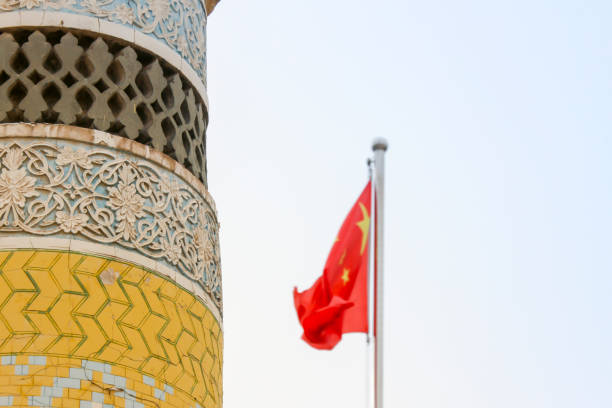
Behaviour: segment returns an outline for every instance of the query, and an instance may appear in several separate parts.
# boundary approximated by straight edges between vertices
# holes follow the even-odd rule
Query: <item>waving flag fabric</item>
[[[300,293],[294,288],[294,302],[298,317],[303,329],[303,340],[316,349],[332,349],[341,339],[343,333],[368,331],[367,275],[368,253],[368,244],[371,208],[371,182],[369,182],[343,223],[330,252],[323,273],[310,289]]]

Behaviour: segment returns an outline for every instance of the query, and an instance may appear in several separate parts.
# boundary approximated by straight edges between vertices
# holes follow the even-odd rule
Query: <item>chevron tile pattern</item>
[[[15,404],[21,397],[52,397],[41,393],[33,395],[5,388],[18,386],[5,370],[10,364],[13,375],[19,374],[22,378],[37,377],[30,368],[31,362],[46,359],[46,367],[53,358],[55,363],[46,378],[71,379],[70,368],[82,368],[103,376],[104,369],[93,370],[86,366],[107,367],[107,374],[144,383],[152,387],[148,398],[158,400],[152,407],[186,406],[213,408],[222,406],[221,376],[223,335],[220,325],[206,307],[187,290],[166,278],[132,264],[97,256],[64,251],[36,250],[0,251],[0,354],[3,363],[0,367],[0,406],[33,406],[32,402]],[[137,401],[127,386],[114,390],[132,396],[111,402],[112,406],[136,407],[146,403]],[[97,406],[104,407],[108,399],[98,402],[88,399],[81,399]],[[88,387],[93,377],[79,378]],[[173,391],[173,397],[152,389]],[[19,364],[16,359],[28,359],[28,363]]]

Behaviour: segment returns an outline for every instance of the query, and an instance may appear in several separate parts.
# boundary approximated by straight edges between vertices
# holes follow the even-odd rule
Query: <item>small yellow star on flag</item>
[[[350,272],[350,269],[344,268],[343,270],[343,274],[342,274],[341,278],[343,281],[345,286],[350,280],[350,275],[349,277]]]

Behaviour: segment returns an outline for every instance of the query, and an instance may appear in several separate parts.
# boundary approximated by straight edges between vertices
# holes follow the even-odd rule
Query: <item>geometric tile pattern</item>
[[[151,377],[142,374],[136,370],[92,361],[49,356],[4,355],[0,365],[0,406],[104,408],[119,407],[134,408],[157,407],[163,408],[180,407],[202,408],[215,407],[214,403],[203,406],[194,400],[192,396]]]
[[[0,252],[0,406],[46,406],[50,397],[52,406],[101,407],[105,405],[139,407],[137,403],[158,407],[185,406],[213,408],[222,406],[222,371],[223,335],[220,325],[205,305],[188,291],[167,278],[127,262],[67,251],[39,250],[9,250]],[[103,393],[104,401],[94,393]]]

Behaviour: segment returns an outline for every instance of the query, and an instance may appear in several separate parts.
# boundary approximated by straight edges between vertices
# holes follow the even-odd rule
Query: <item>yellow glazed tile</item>
[[[75,268],[77,272],[86,274],[97,275],[101,272],[103,268],[108,262],[106,259],[95,257],[81,257],[80,256],[81,260]]]
[[[87,335],[84,342],[80,343],[74,352],[75,355],[82,357],[94,356],[103,349],[107,342],[104,332],[100,328],[96,319],[91,317],[83,316],[77,316],[76,319]]]
[[[139,282],[148,274],[143,269],[135,267],[130,267],[122,277],[122,280],[126,282],[137,284],[141,283]]]
[[[69,378],[71,368],[81,368],[85,359],[97,362],[96,371],[108,365],[112,374],[126,379],[124,386],[137,392],[137,398],[155,398],[154,388],[144,383],[144,375],[153,378],[158,389],[173,388],[173,394],[165,393],[165,401],[159,401],[158,407],[195,407],[194,397],[203,406],[218,407],[220,399],[222,340],[220,326],[209,311],[196,297],[169,281],[145,270],[115,261],[109,262],[102,258],[73,253],[68,257],[60,252],[42,251],[40,257],[36,251],[0,251],[0,259],[12,260],[13,271],[27,270],[34,284],[29,292],[14,292],[13,285],[26,287],[28,282],[22,279],[25,274],[13,273],[9,280],[2,269],[0,276],[8,284],[0,286],[0,352],[26,352],[15,361],[27,365],[30,355],[46,355],[48,366],[34,366],[38,372],[29,376],[14,376],[14,366],[0,366],[0,385],[9,386],[13,383],[21,387],[20,395],[34,394],[42,386],[52,386],[56,378]],[[79,400],[90,398],[92,391],[101,392],[100,385],[104,380],[102,372],[92,371],[93,381],[80,380],[80,389],[67,391],[62,398],[54,398],[54,406],[78,406]],[[101,281],[100,274],[110,265],[116,269],[115,280],[106,284]],[[124,399],[110,395],[111,404],[125,404]]]
[[[66,291],[85,294],[70,269],[69,262],[69,255],[66,253],[61,253],[61,255],[56,262],[51,268],[52,273],[54,278],[59,286],[64,291]]]
[[[27,263],[27,268],[30,269],[35,268],[48,270],[58,257],[58,253],[55,251],[37,251],[32,253],[32,255]]]

